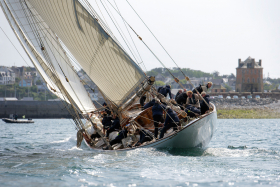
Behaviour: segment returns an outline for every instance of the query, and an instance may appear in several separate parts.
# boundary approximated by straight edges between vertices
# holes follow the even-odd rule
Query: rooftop
[[[242,63],[240,58],[239,61],[238,68],[262,68],[261,63],[261,59],[259,62],[255,62],[255,59],[250,57],[250,56],[243,62]]]

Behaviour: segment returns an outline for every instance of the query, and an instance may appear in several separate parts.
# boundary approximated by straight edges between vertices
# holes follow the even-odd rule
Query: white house
[[[0,83],[1,85],[14,84],[15,82],[15,74],[12,69],[2,66],[0,68]]]

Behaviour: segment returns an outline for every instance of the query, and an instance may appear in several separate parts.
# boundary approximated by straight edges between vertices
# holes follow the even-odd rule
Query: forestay
[[[58,96],[68,102],[72,100],[77,107],[84,113],[92,111],[96,109],[92,103],[90,98],[79,78],[73,68],[64,50],[59,42],[57,37],[38,15],[35,11],[28,8],[23,0],[9,0],[11,1],[0,0],[2,8],[6,15],[19,40],[24,47],[34,65],[52,90]],[[67,83],[66,76],[69,81]]]
[[[27,3],[30,9],[36,11],[44,21],[56,34],[61,40],[93,81],[106,96],[109,99],[117,106],[121,106],[141,85],[145,78],[145,74],[117,43],[105,31],[99,23],[100,21],[91,14],[90,11],[86,10],[78,0],[50,0],[46,1],[26,0]]]

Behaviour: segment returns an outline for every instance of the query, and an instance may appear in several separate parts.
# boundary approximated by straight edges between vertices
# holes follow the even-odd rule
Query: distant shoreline
[[[280,111],[266,108],[267,109],[259,109],[253,108],[255,109],[218,109],[217,111],[217,115],[218,119],[280,119]]]

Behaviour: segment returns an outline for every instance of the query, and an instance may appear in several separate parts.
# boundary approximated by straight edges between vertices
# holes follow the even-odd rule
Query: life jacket
[[[192,94],[192,98],[193,99],[189,98],[190,104],[191,104],[195,105],[197,102],[195,98],[195,96],[196,95]]]

